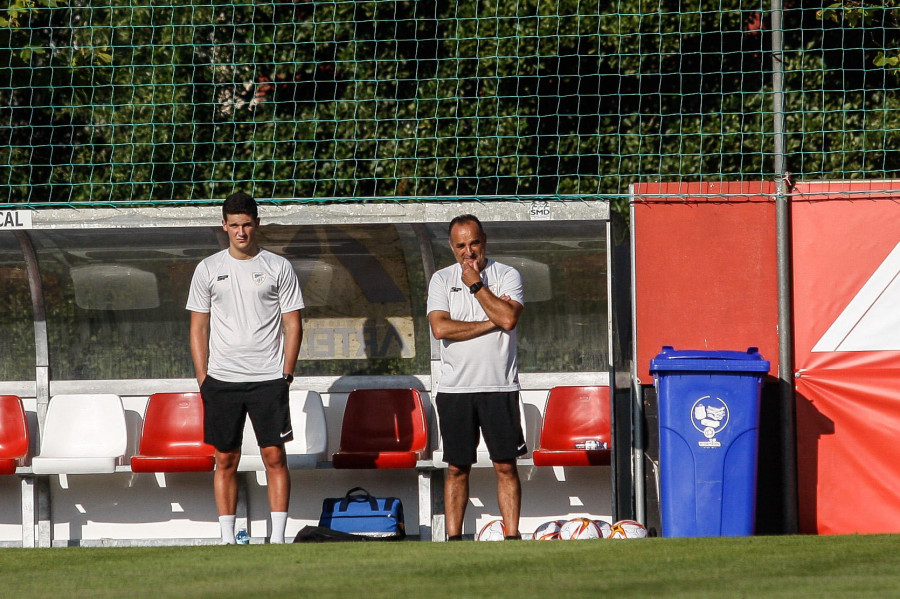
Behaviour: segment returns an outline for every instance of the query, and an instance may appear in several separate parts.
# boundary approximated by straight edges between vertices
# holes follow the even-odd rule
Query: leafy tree
[[[621,0],[597,9],[578,0],[452,3],[446,0],[188,3],[117,0],[94,6],[83,0],[15,1],[0,24],[0,58],[9,87],[0,90],[0,132],[8,142],[0,152],[0,184],[11,202],[139,202],[212,199],[239,187],[275,199],[594,194],[623,198],[631,181],[669,179],[755,179],[772,177],[771,26],[759,1],[723,0],[712,10],[675,0]],[[788,144],[794,176],[895,176],[897,169],[897,78],[876,63],[890,65],[897,42],[889,6],[877,14],[845,0],[840,9],[794,0],[785,13]],[[855,22],[866,32],[859,40],[847,32]],[[861,65],[878,51],[884,57]]]

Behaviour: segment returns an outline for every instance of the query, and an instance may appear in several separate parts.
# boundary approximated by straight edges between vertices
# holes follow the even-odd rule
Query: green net
[[[237,189],[275,200],[470,197],[598,196],[625,198],[631,183],[646,181],[750,180],[775,178],[773,156],[783,154],[794,179],[896,177],[900,166],[897,9],[893,0],[878,3],[785,0],[783,26],[785,128],[783,148],[774,133],[771,6],[760,1],[528,0],[453,2],[442,0],[295,2],[198,2],[150,0],[12,0],[0,16],[0,204],[199,202],[219,198]]]

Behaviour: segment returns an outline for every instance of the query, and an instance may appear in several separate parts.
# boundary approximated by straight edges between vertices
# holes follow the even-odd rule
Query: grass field
[[[687,539],[668,539],[482,543],[380,542],[376,543],[127,548],[0,549],[0,598],[123,597],[228,597],[391,598],[482,597],[519,599],[557,597],[817,597],[900,597],[900,536],[870,535],[821,537],[805,536]]]

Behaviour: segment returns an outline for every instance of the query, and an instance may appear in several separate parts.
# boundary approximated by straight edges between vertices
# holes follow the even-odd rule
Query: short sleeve
[[[500,291],[499,295],[507,295],[511,300],[515,301],[524,306],[524,290],[521,275],[518,270],[510,267],[506,271],[501,278]]]
[[[299,310],[305,307],[298,278],[292,266],[288,260],[284,260],[281,270],[281,280],[279,288],[279,304],[282,313],[285,313]]]
[[[449,297],[447,290],[446,278],[440,276],[440,272],[436,272],[432,277],[429,285],[426,312],[441,311],[450,312]]]
[[[209,273],[208,268],[205,262],[201,261],[195,269],[192,279],[186,305],[186,309],[194,312],[203,313],[209,313],[211,308],[211,297],[209,281]]]

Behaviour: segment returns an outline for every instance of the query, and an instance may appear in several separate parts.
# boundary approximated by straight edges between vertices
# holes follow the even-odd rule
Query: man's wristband
[[[289,373],[283,373],[283,379],[286,383],[290,385],[293,382],[294,378],[293,374]]]
[[[470,293],[474,294],[482,288],[484,287],[484,283],[482,281],[478,281],[469,286]]]

